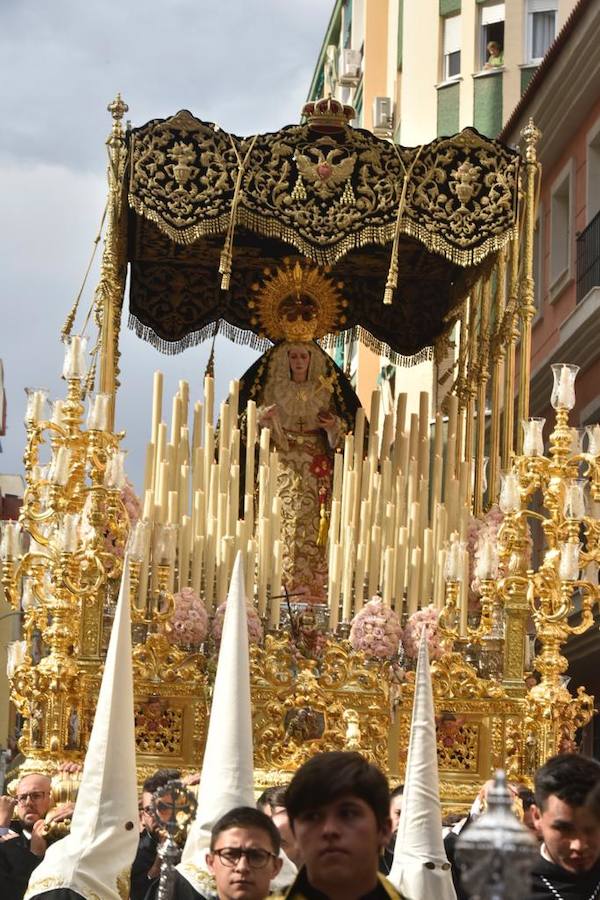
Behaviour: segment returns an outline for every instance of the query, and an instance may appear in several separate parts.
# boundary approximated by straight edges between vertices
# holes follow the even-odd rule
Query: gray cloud
[[[4,88],[0,142],[0,304],[1,311],[0,354],[4,362],[8,407],[8,431],[0,458],[1,472],[20,472],[24,441],[25,386],[48,386],[53,396],[63,396],[61,327],[81,283],[105,201],[105,140],[111,123],[106,105],[119,90],[129,104],[133,125],[187,108],[203,119],[214,121],[238,134],[273,130],[298,120],[332,6],[331,0],[251,0],[219,3],[206,0],[53,0],[4,0],[0,6],[0,75]],[[149,429],[153,370],[160,367],[165,373],[165,419],[170,422],[170,400],[181,377],[191,381],[191,398],[198,398],[209,346],[189,350],[176,357],[165,357],[127,331],[125,311],[122,338],[121,386],[117,406],[117,426],[127,430],[128,472],[140,489],[145,445]],[[223,340],[217,344],[217,399],[224,397],[230,378],[241,375],[257,354]],[[84,313],[91,302],[98,272],[96,266],[81,303]]]

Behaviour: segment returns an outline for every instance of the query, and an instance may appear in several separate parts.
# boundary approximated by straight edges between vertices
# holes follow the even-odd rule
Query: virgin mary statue
[[[278,450],[279,463],[277,488],[281,501],[281,521],[283,556],[283,585],[290,592],[312,603],[326,602],[327,572],[326,522],[331,502],[334,453],[352,428],[359,401],[348,380],[330,356],[312,339],[313,335],[321,335],[344,304],[342,297],[320,270],[310,270],[312,277],[298,264],[275,276],[278,292],[270,281],[255,304],[264,327],[269,310],[275,308],[268,334],[284,337],[264,354],[244,376],[240,385],[240,409],[244,409],[248,399],[257,403],[257,421],[262,428],[269,428],[272,446]]]

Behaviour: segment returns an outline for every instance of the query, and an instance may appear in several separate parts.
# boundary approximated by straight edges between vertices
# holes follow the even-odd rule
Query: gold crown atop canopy
[[[272,270],[268,268],[264,270],[265,282],[252,284],[254,296],[247,305],[256,312],[251,319],[251,323],[259,328],[259,332],[275,342],[282,340],[304,342],[319,338],[344,326],[347,317],[340,313],[347,304],[341,293],[343,282],[336,282],[326,274],[327,270],[296,260],[284,259],[282,267]]]
[[[353,107],[342,103],[330,95],[317,101],[311,101],[303,106],[302,115],[306,117],[310,128],[321,133],[331,133],[342,130],[357,115]]]

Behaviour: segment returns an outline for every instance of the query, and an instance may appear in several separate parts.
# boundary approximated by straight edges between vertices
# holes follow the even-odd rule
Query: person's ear
[[[387,846],[391,838],[392,832],[392,820],[388,817],[383,824],[379,826],[380,840],[380,848],[383,848]]]
[[[542,812],[536,804],[532,804],[531,807],[533,823],[536,833],[542,835]]]
[[[206,855],[206,861],[207,867],[210,873],[214,875],[214,856],[212,853],[208,852]]]
[[[280,856],[272,860],[273,864],[273,871],[272,878],[275,878],[279,873],[283,864],[283,860]]]

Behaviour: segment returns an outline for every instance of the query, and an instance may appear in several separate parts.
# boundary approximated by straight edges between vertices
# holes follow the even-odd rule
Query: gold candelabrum
[[[521,756],[521,774],[529,774],[551,754],[574,748],[577,730],[591,720],[594,700],[580,687],[576,697],[567,690],[565,674],[569,664],[562,651],[569,636],[582,634],[594,624],[594,607],[599,600],[598,567],[600,560],[600,524],[598,518],[600,495],[600,425],[587,426],[587,448],[584,452],[582,430],[569,426],[569,412],[574,408],[577,365],[553,364],[554,383],[550,404],[556,411],[555,426],[545,455],[543,436],[544,419],[532,418],[523,421],[522,453],[514,457],[511,469],[502,474],[499,504],[504,517],[498,533],[497,545],[482,548],[476,571],[480,593],[480,617],[475,627],[460,618],[465,606],[460,594],[467,574],[460,561],[465,545],[455,536],[447,552],[445,605],[439,616],[439,629],[447,647],[475,644],[481,652],[487,639],[497,639],[502,662],[498,676],[507,695],[524,701],[525,736]],[[538,652],[531,666],[539,675],[539,681],[528,688],[525,682],[525,652],[528,620],[533,621]],[[538,566],[533,565],[534,548]],[[534,540],[532,527],[538,530]]]
[[[87,421],[84,427],[84,386],[87,373],[86,339],[76,334],[69,339],[63,372],[67,385],[67,399],[54,401],[51,417],[46,417],[47,391],[29,389],[26,417],[27,441],[25,456],[26,488],[19,521],[5,523],[0,546],[3,585],[8,602],[23,614],[23,639],[9,647],[9,669],[13,701],[25,721],[19,746],[33,769],[50,768],[59,760],[80,760],[86,745],[96,699],[85,690],[95,688],[102,660],[104,613],[113,605],[122,565],[121,558],[129,530],[129,518],[120,494],[125,481],[123,452],[118,447],[123,435],[108,430],[110,397],[100,393],[91,398]]]

